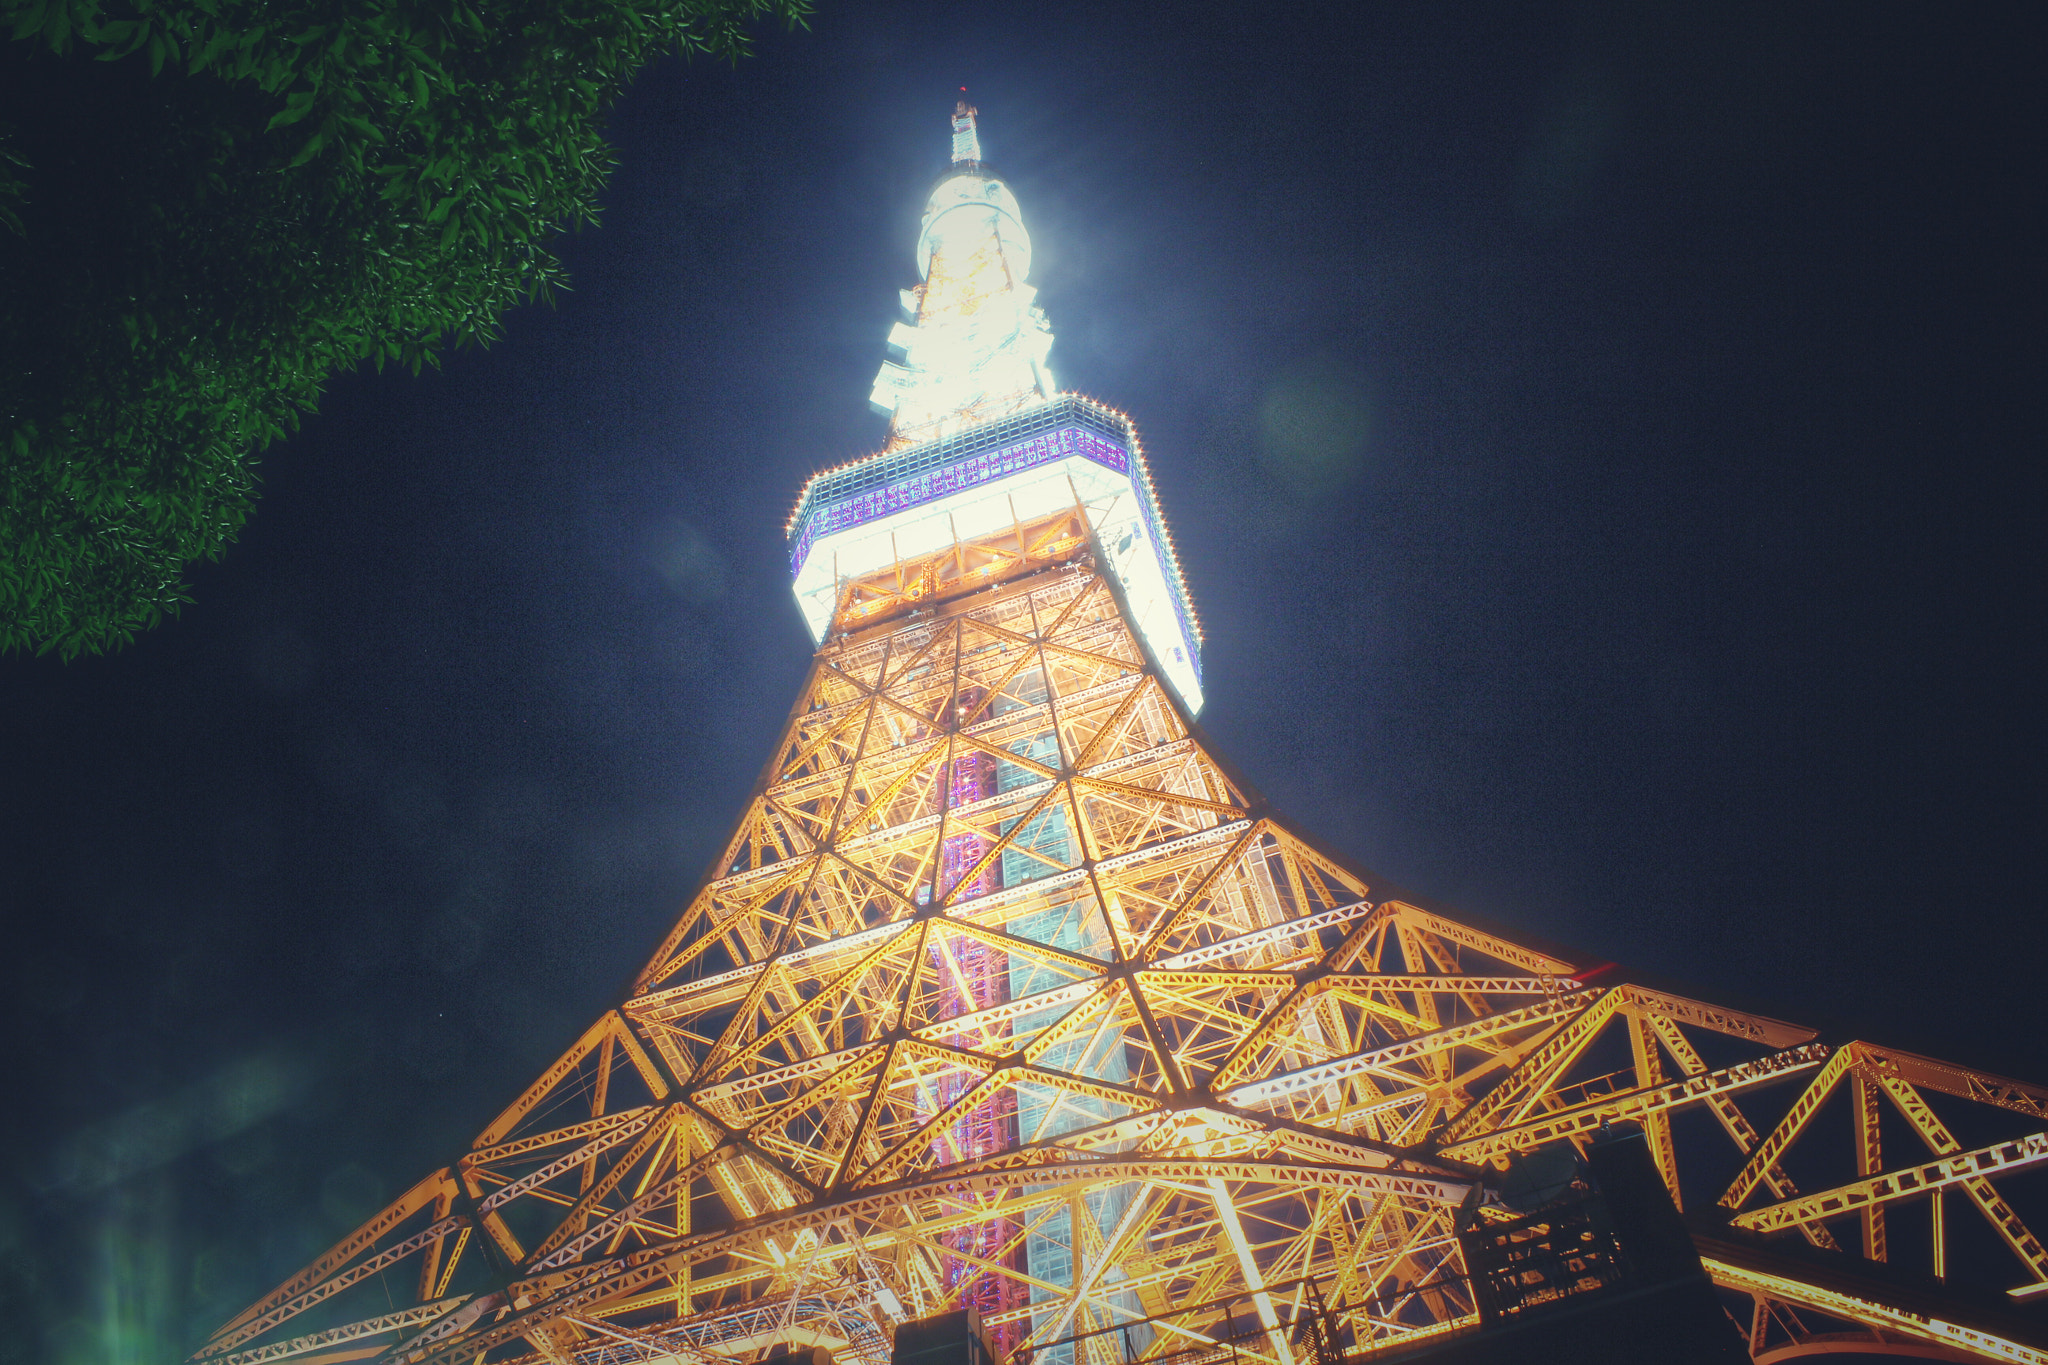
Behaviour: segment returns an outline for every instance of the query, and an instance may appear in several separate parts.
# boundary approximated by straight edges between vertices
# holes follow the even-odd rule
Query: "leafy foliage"
[[[431,365],[439,344],[490,341],[505,308],[548,294],[562,273],[548,246],[558,231],[592,220],[612,159],[600,133],[603,112],[647,59],[670,48],[732,61],[748,50],[747,26],[767,16],[801,24],[806,0],[0,0],[7,68],[0,71],[0,650],[97,652],[128,641],[188,600],[181,579],[188,562],[218,555],[250,514],[256,454],[294,428],[332,372],[360,362]]]

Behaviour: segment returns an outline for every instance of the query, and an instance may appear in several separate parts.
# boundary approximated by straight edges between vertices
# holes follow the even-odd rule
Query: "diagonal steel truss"
[[[1973,1212],[2020,1295],[2048,1284],[2048,1255],[2002,1190],[2048,1158],[2048,1090],[1670,993],[1602,965],[1486,931],[1399,897],[1297,838],[1207,749],[1138,646],[1114,581],[1095,570],[1078,513],[847,587],[841,613],[723,857],[617,1009],[605,1014],[462,1154],[216,1332],[194,1362],[611,1362],[750,1358],[776,1342],[822,1343],[864,1365],[885,1365],[892,1324],[974,1302],[1012,1356],[1053,1343],[1051,1362],[1112,1342],[1140,1358],[1178,1353],[1229,1326],[1176,1306],[1250,1302],[1265,1327],[1237,1352],[1295,1365],[1276,1286],[1314,1284],[1342,1318],[1347,1350],[1371,1354],[1473,1318],[1451,1216],[1516,1150],[1587,1137],[1606,1121],[1642,1123],[1672,1194],[1696,1215],[1874,1260],[1910,1259],[1886,1216],[1907,1207],[1931,1230],[1911,1250],[1937,1276]],[[2048,1353],[1973,1319],[1844,1290],[1832,1279],[1709,1251],[1709,1271],[1754,1306],[1744,1323],[1760,1360],[1800,1353],[1823,1318],[1870,1347],[1966,1358],[2048,1360]]]

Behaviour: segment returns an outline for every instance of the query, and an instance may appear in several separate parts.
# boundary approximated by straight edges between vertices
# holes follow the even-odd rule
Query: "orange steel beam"
[[[322,1353],[386,1350],[382,1365],[596,1365],[606,1351],[662,1349],[701,1365],[760,1350],[795,1312],[850,1365],[884,1365],[892,1324],[964,1301],[991,1276],[1017,1287],[991,1322],[1021,1343],[1053,1318],[1105,1324],[1143,1303],[1163,1343],[1198,1339],[1210,1322],[1170,1310],[1309,1276],[1348,1295],[1359,1356],[1429,1340],[1469,1319],[1451,1213],[1508,1154],[1639,1121],[1673,1192],[1728,1163],[1671,1115],[1704,1106],[1738,1147],[1741,1170],[1722,1199],[1734,1220],[1830,1241],[1828,1220],[1858,1215],[1865,1255],[1902,1257],[1884,1238],[1884,1205],[1953,1187],[1969,1199],[2020,1260],[2028,1285],[2048,1283],[2048,1260],[2019,1215],[2029,1191],[2010,1179],[2048,1158],[2048,1132],[1961,1152],[1931,1104],[2048,1118],[2048,1088],[1864,1043],[1828,1047],[1807,1027],[1661,990],[1407,900],[1293,833],[1213,753],[1156,671],[1085,543],[1040,566],[1078,521],[1006,527],[1001,556],[965,541],[901,570],[904,596],[826,640],[731,840],[630,991],[479,1134],[475,1145],[241,1314],[202,1349],[202,1365],[316,1364]],[[1779,1309],[1826,1313],[1935,1348],[2024,1361],[2026,1345],[1941,1328],[1774,1262],[1769,1270],[1718,1262],[1721,1281]],[[1882,1092],[1935,1150],[1931,1162],[1887,1172],[1874,1109]],[[970,754],[1001,773],[992,795],[950,805],[952,763]],[[1850,1094],[1852,1144],[1815,1116]],[[336,1325],[287,1338],[291,1323],[317,1303]],[[948,885],[933,885],[946,840],[966,840]],[[1785,1172],[1793,1159],[1826,1186],[1803,1196]],[[1054,1239],[1073,1264],[1054,1273],[1041,1258]]]

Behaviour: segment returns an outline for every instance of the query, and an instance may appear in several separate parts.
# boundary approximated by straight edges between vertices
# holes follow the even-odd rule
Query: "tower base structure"
[[[1550,1298],[1575,1312],[1583,1281],[1641,1286],[1643,1246],[1614,1207],[1615,1255],[1601,1263],[1562,1221],[1519,1225],[1534,1152],[1587,1151],[1615,1124],[1641,1127],[1639,1172],[1710,1234],[1697,1263],[1736,1306],[1757,1365],[1829,1348],[2048,1364],[2043,1339],[2004,1305],[1964,1307],[1937,1280],[1965,1261],[2023,1298],[2048,1294],[2048,1255],[2017,1211],[2027,1173],[2048,1164],[2048,1090],[1694,998],[1598,959],[1477,924],[1390,887],[1292,831],[1200,735],[1201,635],[1134,429],[1122,414],[1054,388],[1020,205],[982,158],[975,110],[954,110],[952,168],[931,191],[918,239],[918,271],[870,400],[892,416],[883,451],[810,480],[788,527],[794,593],[818,651],[771,756],[720,858],[630,990],[459,1154],[213,1334],[194,1365],[613,1365],[784,1360],[889,1365],[903,1325],[954,1315],[962,1330],[915,1341],[1026,1365],[1330,1365],[1447,1345],[1474,1330],[1537,1330]],[[1860,1257],[1865,1267],[1920,1258],[1938,1282],[1933,1294],[1838,1269]],[[1810,1243],[1821,1260],[1792,1259],[1750,1237]]]
[[[1210,749],[1144,635],[1084,498],[840,581],[832,621],[758,786],[713,871],[618,1007],[606,1013],[453,1159],[220,1329],[192,1359],[205,1365],[720,1363],[821,1346],[838,1362],[888,1365],[899,1324],[972,1308],[994,1353],[1047,1365],[1176,1358],[1207,1341],[1265,1365],[1301,1365],[1303,1304],[1320,1301],[1342,1358],[1367,1359],[1472,1331],[1487,1309],[1466,1253],[1475,1232],[1518,1216],[1503,1201],[1509,1156],[1564,1142],[1589,1150],[1607,1124],[1638,1124],[1646,1168],[1698,1226],[1723,1230],[1702,1261],[1761,1362],[1831,1335],[1922,1358],[2048,1361],[2018,1307],[2048,1284],[2048,1258],[2004,1190],[2048,1158],[2048,1089],[1691,998],[1599,960],[1474,924],[1388,887],[1296,834]],[[1972,1314],[1825,1268],[1943,1257],[1967,1233],[2004,1259],[2013,1311]],[[1746,1253],[1767,1235],[1828,1250],[1819,1260]]]

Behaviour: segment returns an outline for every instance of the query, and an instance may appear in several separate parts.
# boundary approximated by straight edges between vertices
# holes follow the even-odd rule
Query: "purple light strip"
[[[932,468],[856,494],[808,514],[791,550],[792,575],[800,572],[817,539],[1043,464],[1076,454],[1129,477],[1130,463],[1126,448],[1076,424],[1011,445],[973,453],[953,463]]]

